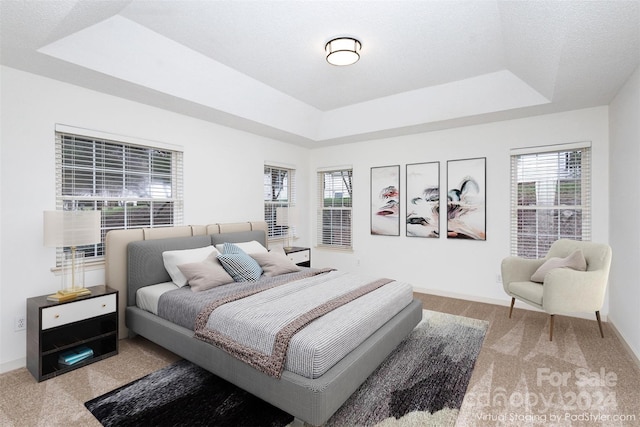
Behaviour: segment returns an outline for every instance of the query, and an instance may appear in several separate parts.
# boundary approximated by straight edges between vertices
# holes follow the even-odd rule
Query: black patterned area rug
[[[454,426],[488,326],[488,322],[424,310],[423,320],[331,418],[325,426]],[[144,377],[85,403],[90,412],[105,426],[285,426],[293,421],[293,417],[187,361],[182,360]]]

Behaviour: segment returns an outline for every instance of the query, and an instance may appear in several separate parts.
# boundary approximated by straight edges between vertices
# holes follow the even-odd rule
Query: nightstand
[[[307,267],[311,267],[311,255],[310,248],[300,247],[290,247],[288,248],[284,248],[285,253],[289,258],[292,261],[299,266]]]
[[[60,303],[48,301],[46,295],[27,299],[27,368],[38,381],[42,381],[114,355],[118,353],[118,291],[103,285],[90,287],[91,295],[80,297],[73,300]],[[81,346],[89,347],[93,352],[93,356],[69,366],[59,363],[59,355]]]

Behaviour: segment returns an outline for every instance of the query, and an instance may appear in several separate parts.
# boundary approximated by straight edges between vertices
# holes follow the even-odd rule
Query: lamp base
[[[47,298],[48,301],[57,302],[59,303],[73,300],[78,297],[89,295],[91,294],[91,290],[84,288],[68,288],[70,289],[60,290],[56,294],[50,295]]]
[[[48,301],[59,303],[73,300],[77,297],[76,296],[72,294],[65,295],[65,294],[58,293],[50,295],[47,298]]]
[[[76,297],[90,295],[91,293],[90,289],[84,288],[66,288],[68,289],[63,289],[57,292],[59,293],[59,294],[67,296],[71,296]]]

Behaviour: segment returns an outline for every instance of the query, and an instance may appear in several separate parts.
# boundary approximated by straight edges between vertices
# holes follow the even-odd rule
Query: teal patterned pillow
[[[222,252],[224,254],[246,254],[246,252],[244,251],[238,246],[232,243],[224,242]]]
[[[245,253],[227,253],[219,254],[217,257],[220,262],[229,275],[237,282],[248,281],[257,281],[261,276],[263,271],[259,264],[255,260]]]

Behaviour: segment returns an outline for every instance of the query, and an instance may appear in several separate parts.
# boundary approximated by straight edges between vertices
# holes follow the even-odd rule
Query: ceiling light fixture
[[[358,61],[360,57],[359,53],[361,48],[361,43],[356,39],[348,37],[341,37],[330,40],[325,46],[326,59],[330,64],[338,66],[344,66],[353,64]]]

